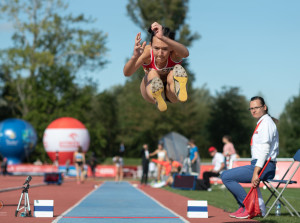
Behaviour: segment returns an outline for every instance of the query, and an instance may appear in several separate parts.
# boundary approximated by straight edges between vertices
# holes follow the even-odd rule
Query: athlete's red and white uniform
[[[181,64],[182,62],[182,60],[176,62],[172,60],[170,54],[169,56],[165,67],[160,69],[156,66],[155,61],[155,59],[153,55],[153,51],[151,48],[151,62],[148,64],[144,64],[142,65],[145,72],[147,74],[153,69],[159,71],[159,74],[164,74],[168,73],[173,69],[176,64]]]

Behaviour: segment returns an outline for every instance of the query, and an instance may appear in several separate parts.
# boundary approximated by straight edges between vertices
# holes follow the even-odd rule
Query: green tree
[[[209,136],[207,129],[206,130],[207,123],[210,117],[210,112],[212,100],[212,96],[211,96],[209,91],[204,84],[201,88],[196,88],[189,92],[190,98],[186,108],[187,112],[187,116],[185,121],[184,132],[183,134],[187,137],[194,140],[199,149],[200,156],[205,156],[206,154],[205,152],[210,145]]]
[[[88,129],[92,138],[94,135],[95,129],[90,125],[90,121],[96,118],[89,113],[92,109],[92,103],[94,96],[96,93],[96,88],[91,85],[87,85],[81,88],[78,84],[74,83],[74,78],[70,75],[69,71],[63,68],[55,68],[51,66],[52,72],[47,69],[45,71],[41,69],[39,74],[32,83],[32,89],[31,96],[34,98],[28,102],[28,106],[32,109],[22,118],[29,121],[36,129],[38,136],[38,143],[33,153],[31,154],[30,159],[34,160],[38,157],[45,161],[49,159],[45,153],[42,142],[43,134],[47,126],[54,120],[61,117],[72,117],[77,119],[84,123]],[[49,73],[54,73],[52,74],[49,78]]]
[[[8,85],[7,83],[13,83],[13,82],[8,74],[7,69],[5,69],[2,65],[0,68],[0,106],[1,110],[0,115],[0,120],[2,120],[10,117],[14,117],[18,115],[19,115],[17,110],[15,93],[11,92],[12,90]]]
[[[279,125],[278,130],[279,128],[280,144],[280,156],[286,157],[290,157],[294,155],[296,151],[300,148],[300,92],[299,95],[293,97],[286,103],[284,111],[281,115],[280,118]]]
[[[94,118],[90,120],[93,127],[91,128],[98,132],[92,140],[91,138],[91,142],[95,144],[96,148],[93,150],[99,157],[103,158],[115,155],[115,153],[119,148],[118,144],[119,144],[118,138],[119,138],[117,111],[118,112],[117,94],[119,87],[114,87],[113,90],[103,92],[97,95],[93,100],[93,105],[90,115]],[[90,147],[93,147],[92,143]]]
[[[142,76],[136,74],[131,79],[126,82],[124,87],[120,88],[116,93],[117,97],[118,109],[118,128],[119,134],[117,138],[119,142],[123,141],[126,147],[126,156],[140,156],[138,151],[143,143],[153,143],[153,135],[157,134],[153,127],[157,114],[155,105],[149,103],[144,100],[140,93],[140,89],[139,88]],[[157,142],[157,137],[154,141]],[[152,129],[153,131],[149,130]]]
[[[209,138],[211,143],[211,146],[215,146],[221,152],[223,147],[222,140],[223,135],[230,135],[236,148],[238,153],[243,156],[249,156],[250,152],[250,139],[252,134],[255,121],[251,119],[251,116],[247,110],[249,103],[244,96],[240,95],[240,91],[238,87],[223,87],[221,91],[216,93],[211,105],[210,116],[207,126],[207,130],[209,134]]]
[[[104,55],[107,50],[105,46],[107,36],[98,30],[81,28],[94,22],[92,18],[87,19],[83,14],[76,16],[66,14],[67,4],[60,0],[47,0],[43,1],[37,0],[23,1],[14,0],[10,1],[3,1],[0,6],[1,18],[9,19],[14,25],[15,31],[12,37],[13,47],[6,49],[0,50],[0,66],[1,70],[0,77],[3,83],[0,87],[1,98],[0,105],[5,108],[6,113],[0,118],[15,117],[22,118],[30,122],[38,132],[38,145],[30,158],[33,160],[38,156],[44,160],[47,159],[42,143],[43,133],[48,124],[57,118],[64,116],[71,116],[78,119],[84,123],[90,132],[92,150],[96,150],[104,144],[103,140],[104,130],[101,123],[95,121],[97,117],[96,113],[91,113],[96,93],[96,86],[87,79],[79,84],[76,80],[76,75],[81,69],[90,70],[100,69],[106,62]]]
[[[68,70],[74,76],[78,70],[83,68],[88,69],[95,69],[103,66],[106,62],[103,56],[106,51],[105,45],[106,37],[101,31],[83,29],[78,27],[79,24],[88,24],[94,21],[86,18],[82,14],[77,16],[67,15],[61,16],[63,11],[68,6],[59,0],[52,0],[42,1],[38,0],[24,1],[13,0],[2,3],[0,7],[1,15],[9,20],[13,23],[16,30],[12,38],[15,47],[5,49],[0,51],[0,62],[7,77],[7,81],[13,82],[12,87],[16,89],[15,93],[18,99],[13,99],[18,102],[17,107],[23,118],[31,109],[28,104],[33,98],[31,94],[33,86],[33,83],[43,68],[52,66],[59,67],[63,67]]]

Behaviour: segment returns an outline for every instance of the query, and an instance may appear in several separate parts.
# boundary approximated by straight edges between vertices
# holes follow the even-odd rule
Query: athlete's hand
[[[160,23],[154,22],[151,26],[151,30],[153,31],[155,36],[160,39],[163,37],[162,25],[158,24]]]
[[[138,33],[135,39],[135,43],[134,48],[133,56],[138,57],[139,57],[143,54],[145,46],[146,46],[146,41],[143,42],[141,46],[141,33]]]

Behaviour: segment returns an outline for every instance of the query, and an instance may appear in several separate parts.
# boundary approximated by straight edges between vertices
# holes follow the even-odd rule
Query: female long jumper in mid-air
[[[181,65],[182,59],[189,56],[189,51],[185,46],[175,41],[175,33],[171,32],[169,28],[163,26],[156,22],[154,22],[151,26],[148,31],[151,34],[150,43],[148,46],[145,41],[141,44],[141,32],[136,35],[133,55],[125,65],[123,71],[125,76],[130,76],[137,71],[140,66],[143,66],[145,74],[140,86],[141,93],[144,99],[149,102],[154,104],[155,103],[160,111],[167,111],[167,106],[166,101],[173,103],[179,102],[184,102],[188,99],[186,87],[188,78],[185,70]]]

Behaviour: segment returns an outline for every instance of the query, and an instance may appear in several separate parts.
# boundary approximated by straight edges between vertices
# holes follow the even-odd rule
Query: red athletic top
[[[145,72],[146,73],[147,73],[151,70],[153,69],[159,71],[161,71],[165,73],[170,72],[176,64],[181,64],[182,62],[182,60],[181,60],[178,62],[173,61],[170,56],[171,55],[169,55],[166,66],[165,67],[161,69],[157,68],[157,66],[155,64],[155,57],[154,59],[152,48],[151,51],[151,62],[148,64],[144,64],[142,65]]]

